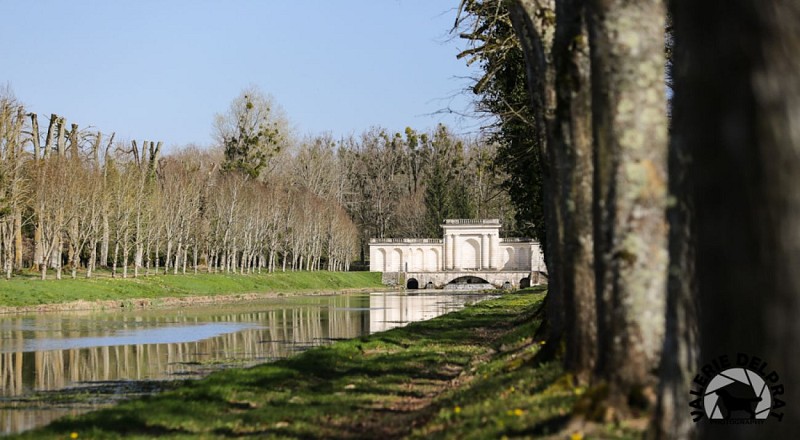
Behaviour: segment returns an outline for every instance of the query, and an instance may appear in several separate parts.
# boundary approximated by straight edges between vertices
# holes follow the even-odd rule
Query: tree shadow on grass
[[[494,350],[495,338],[534,312],[535,305],[521,315],[510,300],[505,305],[479,304],[457,313],[362,338],[315,349],[291,358],[242,370],[225,370],[171,392],[150,398],[132,401],[118,407],[55,423],[47,430],[53,432],[102,432],[107,434],[157,436],[210,435],[237,437],[247,436],[262,437],[271,435],[301,438],[367,438],[394,437],[406,434],[439,410],[430,401],[478,355]],[[382,406],[381,395],[398,400],[429,399],[424,409],[407,411],[387,411]]]
[[[125,412],[110,410],[102,410],[87,415],[77,420],[69,418],[56,421],[48,427],[48,431],[69,433],[73,432],[84,433],[100,430],[106,432],[111,432],[123,435],[162,436],[191,433],[182,429],[170,428],[158,425],[148,424],[145,419],[138,415]]]
[[[537,438],[559,434],[567,427],[572,417],[571,415],[560,415],[545,420],[527,429],[519,430],[509,430],[507,434],[511,437],[529,438],[530,437]]]

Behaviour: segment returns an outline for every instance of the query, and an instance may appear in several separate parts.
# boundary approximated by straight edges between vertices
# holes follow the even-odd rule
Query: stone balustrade
[[[499,225],[501,220],[497,219],[445,219],[443,224],[450,225]]]
[[[400,243],[417,244],[415,243],[424,244],[441,244],[444,239],[421,238],[370,238],[370,243]]]

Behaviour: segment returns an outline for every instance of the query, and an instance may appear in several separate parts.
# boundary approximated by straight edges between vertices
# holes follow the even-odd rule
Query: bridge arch
[[[472,275],[467,275],[465,276],[461,276],[451,280],[446,284],[491,284],[487,280],[481,277]]]
[[[406,287],[408,289],[419,289],[419,283],[417,279],[415,278],[411,278],[407,280]]]

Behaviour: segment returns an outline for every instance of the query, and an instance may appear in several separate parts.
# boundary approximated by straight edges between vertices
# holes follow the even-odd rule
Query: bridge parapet
[[[445,219],[444,222],[445,225],[500,225],[500,219]]]
[[[529,243],[534,241],[530,238],[524,237],[509,237],[503,238],[501,237],[499,241],[500,241],[501,245],[503,243]]]
[[[370,238],[369,242],[373,244],[386,243],[396,243],[417,244],[415,243],[424,244],[441,244],[444,239],[421,238]]]

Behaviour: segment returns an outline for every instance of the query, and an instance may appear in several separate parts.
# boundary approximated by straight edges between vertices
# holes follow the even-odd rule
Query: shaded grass
[[[24,277],[17,277],[10,280],[0,280],[0,306],[29,306],[70,302],[74,301],[121,300],[144,298],[148,299],[172,297],[205,296],[238,293],[277,292],[305,292],[319,290],[333,290],[382,287],[380,273],[368,272],[336,272],[318,271],[316,272],[284,272],[243,275],[217,274],[155,275],[136,278],[115,278],[101,277],[90,279],[81,278],[43,281]]]
[[[15,438],[67,438],[73,431],[83,438],[227,438],[231,437],[286,438],[388,439],[393,438],[473,438],[534,437],[563,432],[564,423],[582,390],[574,388],[558,363],[537,363],[534,358],[542,343],[531,338],[540,324],[536,313],[545,295],[540,287],[478,303],[457,312],[374,335],[315,348],[288,359],[251,368],[225,370],[157,395],[125,402],[109,409],[62,420]],[[627,434],[609,430],[607,438],[624,438]]]

